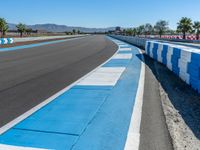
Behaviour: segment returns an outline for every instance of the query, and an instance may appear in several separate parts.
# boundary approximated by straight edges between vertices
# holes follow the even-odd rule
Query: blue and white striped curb
[[[14,39],[12,38],[0,38],[0,45],[9,44],[14,43]]]
[[[148,55],[152,58],[167,66],[167,68],[171,70],[172,71],[184,81],[191,86],[200,93],[200,50],[183,46],[166,43],[162,43],[153,41],[147,41],[145,50],[147,55]]]
[[[136,97],[138,94],[138,89],[142,64],[138,48],[117,40],[111,39],[118,44],[119,49],[113,57],[103,64],[73,84],[57,93],[21,116],[20,116],[0,129],[0,149],[43,149],[55,149],[64,150],[69,149],[78,150],[82,149],[93,150],[101,150],[102,148],[120,150],[124,149],[129,150],[129,148],[138,149],[139,143],[139,132],[141,111],[142,104],[141,106],[142,99],[137,100],[142,94]],[[138,109],[134,109],[135,115],[132,115],[133,109],[136,105]],[[130,126],[130,121],[132,122]]]

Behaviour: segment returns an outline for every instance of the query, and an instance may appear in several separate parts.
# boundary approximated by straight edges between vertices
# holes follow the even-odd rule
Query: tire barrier
[[[112,37],[128,42],[137,46],[145,48],[145,53],[152,58],[157,61],[163,64],[170,70],[184,81],[194,89],[200,93],[200,49],[197,49],[189,47],[178,45],[166,43],[163,43],[151,40],[147,41],[147,40],[143,38],[124,36],[116,35],[112,35]]]
[[[0,38],[0,45],[9,44],[14,43],[14,39],[12,38]]]

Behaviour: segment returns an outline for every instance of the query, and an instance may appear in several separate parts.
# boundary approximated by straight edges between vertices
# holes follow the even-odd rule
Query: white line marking
[[[119,69],[115,69],[116,67],[101,67],[97,70],[100,72],[113,73],[113,72],[116,73],[120,73],[122,69],[123,70],[125,67],[117,67]]]
[[[140,128],[142,113],[143,98],[144,88],[145,70],[145,66],[143,62],[141,62],[141,69],[139,82],[136,96],[135,98],[135,102],[132,115],[131,120],[129,127],[129,129],[125,146],[124,150],[137,150],[139,149],[140,137]],[[138,49],[140,52],[142,54],[141,50],[139,49]],[[144,60],[144,58],[142,55],[142,59]]]
[[[114,55],[112,59],[131,59],[132,58],[132,54],[116,54],[115,57]]]
[[[130,45],[123,43],[121,44],[117,44],[121,47],[119,48],[124,47],[128,47]]]
[[[0,150],[48,150],[46,149],[37,148],[25,147],[17,146],[13,146],[2,144],[0,144]]]
[[[2,134],[17,124],[31,115],[40,109],[45,106],[56,98],[61,95],[67,91],[72,87],[85,78],[94,72],[102,66],[112,59],[112,57],[117,54],[119,50],[119,46],[117,44],[118,48],[118,49],[113,56],[106,61],[87,74],[73,83],[63,89],[50,97],[49,98],[45,100],[41,103],[32,108],[23,114],[16,118],[0,128],[0,135]]]
[[[126,43],[118,41],[113,41],[119,45],[124,45]]]
[[[119,51],[131,51],[133,49],[129,48],[120,48]]]
[[[98,86],[115,86],[115,85],[119,79],[122,73],[124,72],[125,68],[126,67],[100,67],[102,68],[98,69],[93,73],[84,79],[80,81],[77,85],[85,85],[89,86],[93,85]]]

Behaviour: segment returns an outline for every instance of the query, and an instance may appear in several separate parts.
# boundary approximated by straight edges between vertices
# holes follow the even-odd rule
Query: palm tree
[[[133,36],[136,36],[137,32],[137,28],[133,28],[132,31],[133,29]]]
[[[186,33],[193,31],[192,30],[192,24],[193,26],[192,21],[190,18],[184,17],[178,22],[177,31],[184,33],[183,34],[183,39],[186,39]]]
[[[157,33],[159,34],[160,38],[161,38],[164,33],[168,30],[168,22],[164,20],[161,20],[157,22],[154,27]]]
[[[144,25],[141,25],[135,29],[137,30],[137,33],[136,31],[137,35],[142,35],[143,34],[145,29],[143,28],[145,28]]]
[[[26,31],[26,25],[21,23],[17,24],[19,25],[16,25],[18,32],[20,32],[20,37],[22,37],[24,32]]]
[[[5,19],[4,18],[0,18],[0,27],[1,37],[4,37],[5,36],[8,29],[9,28]]]
[[[150,24],[148,23],[144,25],[144,32],[145,36],[148,35],[152,34],[153,30],[153,26]]]
[[[9,28],[7,24],[5,24],[4,28],[3,26],[2,37],[5,37],[6,36],[6,32],[7,32]]]
[[[196,34],[196,39],[199,40],[200,28],[200,22],[199,21],[195,21],[197,22],[194,22],[193,29],[194,27],[194,31]]]
[[[133,34],[133,29],[130,28],[126,30],[126,35],[132,36]]]

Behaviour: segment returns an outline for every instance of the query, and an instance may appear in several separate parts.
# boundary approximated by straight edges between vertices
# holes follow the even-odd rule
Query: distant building
[[[121,34],[122,32],[121,27],[118,26],[114,29],[116,30],[109,30],[108,33],[111,34]]]
[[[120,32],[121,31],[121,27],[117,26],[115,29],[116,32]]]
[[[122,32],[121,27],[117,26],[115,29],[115,34],[121,34]]]

